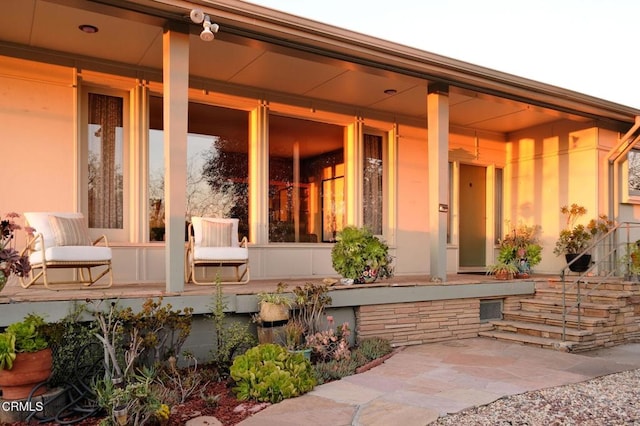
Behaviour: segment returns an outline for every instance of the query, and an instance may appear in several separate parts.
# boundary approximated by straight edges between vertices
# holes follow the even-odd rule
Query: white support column
[[[166,225],[165,244],[165,275],[167,292],[180,292],[184,290],[185,270],[185,228],[186,188],[187,140],[188,117],[189,51],[189,38],[187,26],[181,29],[173,27],[165,29],[163,36],[163,97],[165,182],[165,221]]]
[[[132,117],[131,124],[131,141],[135,141],[131,145],[130,153],[133,163],[142,165],[131,174],[130,197],[130,241],[139,242],[148,241],[149,227],[137,219],[141,217],[149,218],[148,193],[148,179],[149,173],[148,162],[142,160],[148,158],[148,135],[149,123],[148,84],[146,80],[137,79],[136,86],[131,92]],[[146,186],[146,190],[139,190]]]
[[[269,180],[269,119],[269,105],[267,101],[261,101],[258,107],[251,111],[250,118],[249,163],[249,221],[251,242],[257,244],[267,244],[269,236],[268,230],[269,224],[269,211],[268,200],[265,194],[268,190]]]
[[[447,271],[446,251],[447,247],[446,237],[447,233],[448,197],[449,180],[448,175],[448,147],[449,125],[449,108],[448,85],[435,84],[428,87],[427,102],[428,146],[429,195],[428,193],[430,249],[430,274],[432,278],[446,281]]]
[[[292,201],[294,228],[295,242],[300,242],[300,145],[298,141],[295,141],[293,147],[293,180]]]
[[[363,171],[362,170],[363,158],[362,160],[363,130],[364,125],[362,116],[355,117],[354,123],[348,126],[347,131],[347,137],[345,149],[345,211],[345,225],[362,226],[363,221],[362,212]]]

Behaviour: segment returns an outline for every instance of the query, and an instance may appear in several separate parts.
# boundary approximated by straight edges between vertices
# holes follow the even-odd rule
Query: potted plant
[[[570,270],[574,272],[584,272],[588,270],[591,263],[591,253],[584,253],[590,246],[592,238],[600,234],[604,234],[609,231],[615,223],[605,215],[601,215],[596,219],[592,219],[586,226],[582,224],[576,224],[577,219],[585,215],[587,211],[585,207],[574,203],[570,206],[563,206],[560,211],[566,218],[566,227],[560,233],[553,252],[558,256],[564,254]]]
[[[392,276],[392,259],[389,254],[389,248],[387,244],[378,238],[368,229],[348,226],[337,234],[337,241],[332,250],[331,255],[333,268],[346,280],[342,281],[347,284],[354,283],[369,283],[375,281],[378,277],[382,278]]]
[[[297,319],[290,319],[284,327],[285,346],[290,353],[302,353],[306,359],[311,360],[311,349],[306,346],[305,327]]]
[[[505,237],[500,242],[498,261],[505,264],[512,263],[516,265],[518,269],[517,278],[527,278],[531,272],[531,268],[540,263],[541,259],[542,247],[539,243],[539,239],[540,227],[521,224],[517,227],[513,227]]]
[[[15,231],[22,228],[14,220],[20,216],[16,213],[9,213],[4,220],[0,220],[0,292],[4,287],[12,274],[21,277],[29,273],[31,268],[28,256],[25,254],[20,254],[15,247]],[[27,231],[29,233],[30,227]]]
[[[46,381],[52,373],[52,354],[47,341],[43,334],[44,320],[40,315],[28,314],[23,321],[11,324],[0,336],[0,387],[2,391],[2,399],[11,400],[26,399],[29,395],[36,396],[46,392],[46,386],[37,386]],[[31,394],[36,386],[39,387]]]
[[[292,298],[283,292],[287,285],[282,282],[278,283],[278,284],[275,292],[262,292],[257,294],[258,302],[260,308],[259,317],[259,322],[272,322],[285,321],[289,319],[290,309],[292,305]]]
[[[304,286],[296,286],[293,291],[295,296],[295,303],[294,318],[303,328],[305,336],[314,334],[321,329],[326,307],[331,305],[332,299],[328,292],[328,287],[323,284],[306,283]]]
[[[506,280],[513,279],[519,271],[518,266],[513,262],[503,262],[499,261],[495,264],[487,266],[487,275],[494,275],[496,279],[501,280]]]

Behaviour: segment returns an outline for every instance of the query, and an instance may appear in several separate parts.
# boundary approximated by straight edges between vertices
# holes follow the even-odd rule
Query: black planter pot
[[[572,253],[564,255],[568,264],[576,258],[579,258],[575,262],[569,265],[569,269],[574,272],[583,272],[587,271],[591,263],[591,254],[585,254],[581,255],[577,254]]]

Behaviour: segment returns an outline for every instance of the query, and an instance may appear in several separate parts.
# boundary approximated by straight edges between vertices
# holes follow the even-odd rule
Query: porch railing
[[[562,285],[562,340],[566,341],[567,316],[576,311],[578,329],[581,329],[581,308],[582,300],[594,293],[607,278],[615,277],[619,278],[631,276],[631,267],[630,250],[633,244],[640,239],[640,223],[634,222],[622,222],[605,234],[597,236],[589,247],[578,255],[591,254],[592,258],[587,270],[576,274],[570,270],[570,266],[579,261],[579,255],[564,267],[560,274]],[[567,303],[567,292],[575,290],[576,297],[573,303]],[[592,288],[582,288],[582,284],[588,283],[595,284]]]

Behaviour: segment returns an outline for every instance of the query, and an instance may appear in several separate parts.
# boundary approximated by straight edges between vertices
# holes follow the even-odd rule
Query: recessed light
[[[395,89],[388,89],[384,90],[384,93],[388,95],[393,95],[397,94],[397,90]]]
[[[98,32],[98,28],[96,26],[87,24],[82,24],[84,25],[80,25],[78,28],[82,31],[89,34],[93,34]]]

